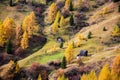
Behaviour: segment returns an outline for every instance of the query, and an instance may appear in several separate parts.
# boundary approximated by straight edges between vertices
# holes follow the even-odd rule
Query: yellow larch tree
[[[93,71],[92,71],[88,74],[83,74],[81,78],[81,80],[97,80],[97,77],[95,72]]]
[[[3,22],[4,23],[0,25],[0,46],[4,46],[4,44],[8,42],[8,40],[13,38],[15,34],[15,29],[17,25],[16,24],[13,19],[7,17]]]
[[[66,79],[64,75],[62,75],[62,76],[57,78],[57,80],[68,80],[67,77]]]
[[[87,80],[97,80],[97,77],[95,72],[93,71],[91,71],[87,76]]]
[[[59,22],[60,16],[61,16],[60,11],[58,11],[54,22],[52,25],[52,29],[53,33],[57,33],[58,31]]]
[[[41,75],[39,75],[37,80],[42,80]]]
[[[112,73],[115,74],[119,74],[120,76],[120,55],[118,55],[114,60],[112,66]]]
[[[112,36],[120,36],[120,27],[117,25],[112,32]]]
[[[64,29],[66,24],[66,22],[64,16],[61,16],[60,23],[60,28]]]
[[[73,43],[69,43],[69,44],[65,51],[65,55],[67,62],[67,63],[71,63],[71,62],[74,58],[74,54]]]
[[[65,3],[64,9],[65,8],[67,10],[69,10],[70,5],[70,1],[72,0],[66,0]]]
[[[28,35],[26,31],[23,33],[23,36],[21,40],[21,48],[24,49],[28,48],[29,42]]]
[[[87,75],[85,74],[83,74],[80,80],[87,80]]]
[[[37,25],[36,20],[36,18],[34,12],[31,12],[30,15],[26,16],[24,20],[23,19],[22,29],[23,31],[27,31],[28,33],[28,37],[30,38],[34,33],[38,32],[39,28]]]
[[[56,3],[52,3],[49,8],[48,11],[48,17],[47,15],[48,18],[47,19],[49,23],[55,22],[54,21],[57,13],[57,9],[58,10],[56,5],[54,4]]]
[[[98,80],[111,80],[111,73],[109,69],[107,63],[106,66],[105,64],[100,72]]]

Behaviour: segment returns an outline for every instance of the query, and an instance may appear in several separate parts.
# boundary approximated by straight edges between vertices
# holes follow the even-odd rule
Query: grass
[[[46,62],[57,60],[61,60],[64,54],[63,52],[56,52],[58,53],[54,53],[53,55],[46,55],[38,56],[35,60],[35,61],[40,63],[43,64],[48,63]]]

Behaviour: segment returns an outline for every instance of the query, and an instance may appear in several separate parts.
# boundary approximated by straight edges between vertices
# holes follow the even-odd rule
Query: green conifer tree
[[[12,45],[11,40],[9,40],[6,46],[5,50],[8,54],[12,54]]]
[[[67,63],[65,55],[62,60],[61,67],[61,68],[65,69],[66,67],[66,63]]]
[[[69,23],[70,23],[70,26],[73,26],[74,24],[74,19],[73,15],[71,15]]]

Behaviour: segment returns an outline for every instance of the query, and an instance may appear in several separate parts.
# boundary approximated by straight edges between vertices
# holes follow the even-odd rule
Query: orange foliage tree
[[[16,24],[13,19],[7,17],[3,22],[4,23],[0,24],[0,46],[4,46],[5,44],[6,43],[10,40],[8,39],[13,39],[15,34],[15,32]]]
[[[74,58],[74,54],[73,43],[69,43],[69,44],[66,50],[65,51],[65,56],[68,63],[72,63],[71,62]]]
[[[114,60],[112,66],[112,74],[116,74],[120,75],[120,55],[118,55]]]
[[[34,12],[31,12],[30,15],[26,16],[24,20],[23,19],[22,29],[23,31],[27,31],[29,38],[35,33],[38,32],[39,28],[37,25],[36,20],[36,18]]]
[[[29,42],[28,35],[26,31],[25,31],[21,40],[21,48],[24,49],[28,48]]]
[[[98,80],[111,80],[111,75],[110,71],[108,67],[108,65],[105,65],[102,69],[99,75],[99,76]]]
[[[55,22],[54,21],[56,16],[57,10],[58,10],[56,5],[54,4],[56,3],[52,3],[49,8],[48,11],[48,17],[47,15],[48,18],[47,19],[49,23]]]

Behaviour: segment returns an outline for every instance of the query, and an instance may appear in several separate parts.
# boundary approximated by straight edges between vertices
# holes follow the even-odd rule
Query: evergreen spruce
[[[72,11],[74,10],[73,7],[72,1],[70,1],[70,3],[69,10]]]
[[[62,60],[61,67],[61,68],[65,69],[66,67],[66,63],[67,63],[65,55]]]
[[[65,43],[61,42],[60,44],[60,48],[63,48],[63,44]]]
[[[11,6],[13,6],[13,1],[11,0],[9,2],[10,7]]]
[[[118,12],[120,12],[120,4],[118,7]]]
[[[87,37],[88,39],[92,38],[92,32],[89,32]]]
[[[5,50],[8,54],[12,54],[12,45],[11,40],[9,40],[5,48]]]
[[[69,23],[70,23],[70,26],[73,26],[74,24],[74,19],[73,15],[71,15]]]
[[[108,30],[104,27],[103,26],[103,31],[107,31]]]

